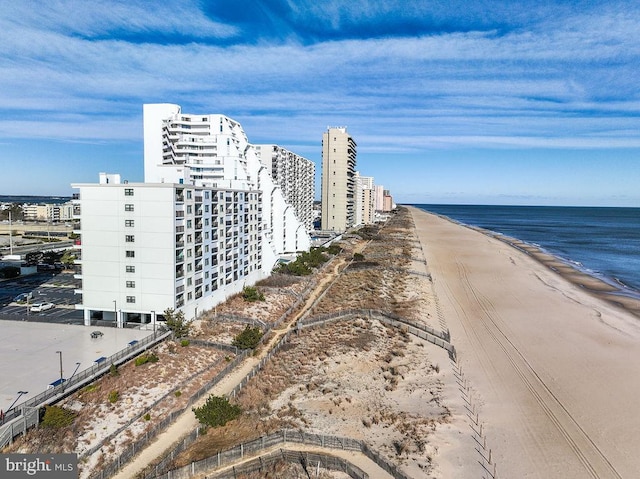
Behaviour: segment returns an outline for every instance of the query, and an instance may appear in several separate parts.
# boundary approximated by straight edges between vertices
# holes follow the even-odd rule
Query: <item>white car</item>
[[[30,308],[31,313],[32,312],[42,312],[53,308],[56,306],[52,303],[34,303]]]

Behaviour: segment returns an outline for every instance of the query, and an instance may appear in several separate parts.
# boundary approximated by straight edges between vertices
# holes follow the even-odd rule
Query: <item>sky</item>
[[[0,0],[0,195],[72,195],[71,183],[97,182],[99,172],[119,173],[131,182],[143,181],[142,108],[143,103],[176,103],[188,114],[225,114],[241,123],[251,143],[276,143],[316,162],[317,198],[320,194],[322,133],[330,126],[345,126],[357,144],[357,169],[391,191],[396,203],[633,206],[640,205],[640,3],[614,0],[565,1],[403,0],[178,0],[170,1]]]

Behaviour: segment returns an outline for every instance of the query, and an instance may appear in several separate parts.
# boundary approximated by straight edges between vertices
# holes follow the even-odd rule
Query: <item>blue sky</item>
[[[71,182],[95,182],[99,171],[118,172],[130,181],[142,181],[142,103],[158,102],[178,103],[189,113],[221,113],[240,121],[252,143],[278,143],[316,162],[319,180],[322,132],[329,126],[346,126],[358,145],[358,170],[391,190],[397,202],[409,203],[445,203],[640,206],[640,3],[624,1],[493,1],[333,0],[103,1],[55,1],[0,0],[0,194],[71,195]]]

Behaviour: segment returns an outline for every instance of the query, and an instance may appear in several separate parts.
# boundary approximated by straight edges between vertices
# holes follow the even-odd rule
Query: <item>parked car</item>
[[[16,296],[13,300],[15,302],[25,302],[29,300],[33,299],[33,295],[32,291],[27,293],[22,293]]]
[[[53,308],[56,306],[52,303],[34,303],[30,308],[31,313],[32,312],[42,312]]]

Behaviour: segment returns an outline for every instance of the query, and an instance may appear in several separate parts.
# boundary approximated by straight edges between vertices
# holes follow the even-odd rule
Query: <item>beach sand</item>
[[[611,288],[570,268],[566,264],[523,244],[514,246],[481,232],[414,208],[410,208],[433,281],[436,300],[449,328],[458,356],[458,364],[468,382],[471,399],[484,430],[498,477],[521,478],[598,478],[639,477],[640,457],[637,452],[640,441],[640,414],[637,409],[640,396],[640,375],[636,374],[640,356],[640,318],[632,311],[640,311],[637,300],[612,296]]]

